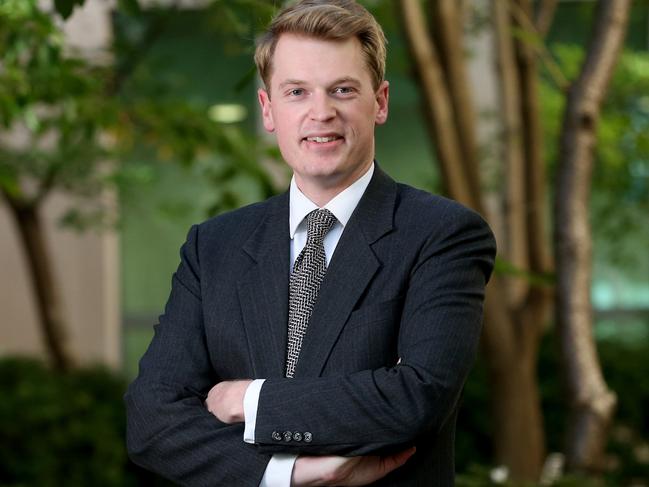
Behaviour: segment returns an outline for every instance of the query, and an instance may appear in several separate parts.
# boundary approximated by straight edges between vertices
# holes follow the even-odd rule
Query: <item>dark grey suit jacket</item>
[[[455,421],[459,395],[475,356],[481,328],[484,288],[492,270],[496,248],[490,229],[478,215],[456,203],[394,182],[377,167],[370,183],[346,227],[331,260],[304,341],[294,379],[283,378],[286,352],[289,262],[288,193],[220,216],[192,228],[181,251],[181,263],[173,278],[171,295],[149,348],[141,361],[139,375],[126,392],[128,453],[135,462],[181,484],[191,486],[258,486],[272,453],[360,455],[393,452],[416,444],[418,452],[402,467],[375,484],[386,486],[453,486]],[[221,424],[202,404],[210,388],[219,381],[243,378],[266,378],[259,400],[255,445],[243,443],[243,424]],[[284,431],[301,440],[284,441]]]

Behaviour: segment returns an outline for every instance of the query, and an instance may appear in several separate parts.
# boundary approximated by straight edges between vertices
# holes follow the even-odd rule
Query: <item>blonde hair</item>
[[[386,39],[382,29],[374,17],[362,6],[353,0],[303,0],[282,10],[273,18],[267,30],[258,40],[255,55],[255,63],[266,88],[270,90],[270,79],[272,75],[272,60],[276,45],[282,33],[300,34],[321,39],[337,41],[355,37],[360,41],[364,57],[371,76],[374,89],[378,89],[385,76]]]

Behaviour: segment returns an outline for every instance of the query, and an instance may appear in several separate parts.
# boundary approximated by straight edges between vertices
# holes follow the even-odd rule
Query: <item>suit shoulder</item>
[[[453,226],[456,224],[469,223],[489,228],[488,224],[480,214],[454,200],[439,195],[435,195],[399,182],[398,185],[397,214],[408,214],[416,216],[416,219],[424,224],[434,224],[437,228],[440,224]]]
[[[226,231],[233,239],[250,233],[256,229],[270,211],[274,211],[281,203],[281,198],[285,195],[276,195],[264,201],[250,204],[234,210],[228,211],[210,218],[196,225],[202,237],[208,237],[214,235],[222,234]]]
[[[452,251],[457,253],[460,248],[462,253],[471,255],[480,261],[487,280],[491,274],[497,249],[495,237],[489,225],[479,213],[455,201],[445,197],[428,193],[399,183],[398,201],[395,216],[395,226],[403,231],[409,240],[414,241],[421,238],[423,248],[434,249],[433,252]]]
[[[232,246],[238,246],[253,233],[270,213],[281,211],[288,201],[285,193],[270,198],[264,201],[250,204],[240,208],[226,212],[210,218],[200,223],[192,225],[187,236],[185,247],[194,247],[197,253],[201,253],[201,249],[226,249]]]

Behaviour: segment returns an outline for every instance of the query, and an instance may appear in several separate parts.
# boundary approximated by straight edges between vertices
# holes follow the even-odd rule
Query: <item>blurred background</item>
[[[389,41],[387,74],[391,93],[389,123],[377,128],[377,160],[397,180],[459,200],[484,214],[497,234],[500,255],[487,297],[482,352],[463,394],[456,448],[459,486],[508,485],[649,486],[649,1],[409,0],[363,0],[382,25]],[[261,129],[256,99],[258,81],[252,59],[255,37],[283,2],[267,0],[0,0],[0,441],[0,486],[169,485],[128,462],[124,446],[124,413],[121,398],[150,339],[167,298],[180,247],[191,224],[286,190],[290,176],[272,140]]]

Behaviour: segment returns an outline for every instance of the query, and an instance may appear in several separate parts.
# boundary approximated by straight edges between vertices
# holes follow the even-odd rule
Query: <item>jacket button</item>
[[[293,435],[293,440],[300,442],[302,439],[302,434],[299,432],[295,432]]]
[[[284,441],[286,442],[290,442],[292,439],[292,432],[288,431],[285,431],[283,434]]]
[[[303,436],[304,440],[304,441],[308,443],[312,441],[313,437],[311,432],[305,432]]]
[[[276,441],[281,441],[282,439],[282,434],[277,431],[273,431],[271,437],[272,435],[272,439]]]

